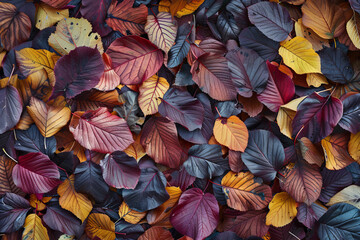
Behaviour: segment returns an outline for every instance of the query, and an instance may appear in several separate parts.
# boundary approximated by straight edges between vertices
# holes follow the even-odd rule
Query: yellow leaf
[[[122,218],[127,222],[132,224],[136,224],[140,222],[140,220],[144,218],[147,212],[139,212],[129,208],[127,204],[123,201],[119,208],[119,214],[120,218]]]
[[[65,209],[71,212],[83,222],[88,216],[92,209],[92,204],[90,200],[84,195],[76,192],[74,184],[75,177],[76,176],[72,175],[62,183],[58,186],[57,192],[60,196],[59,201],[60,206]]]
[[[52,198],[53,197],[44,197],[40,200],[37,198],[35,194],[31,194],[30,196],[30,200],[29,200],[31,207],[35,208],[37,211],[41,211],[45,209],[46,207],[45,203],[49,202]]]
[[[351,134],[350,139],[348,146],[348,151],[352,158],[360,164],[360,132],[359,132],[355,134]]]
[[[166,191],[167,191],[170,197],[170,198],[161,205],[155,209],[149,211],[147,215],[147,220],[150,225],[153,225],[160,226],[168,228],[172,228],[172,226],[170,222],[170,216],[172,208],[174,208],[178,201],[182,193],[181,189],[178,187],[166,187]]]
[[[326,163],[326,168],[330,170],[339,170],[344,168],[350,164],[354,161],[347,151],[348,140],[348,135],[344,133],[339,134],[331,135],[321,140],[321,144],[324,151]]]
[[[33,119],[32,119],[27,111],[23,111],[19,121],[15,127],[15,129],[24,130],[26,130],[34,123]]]
[[[246,125],[236,116],[230,116],[228,119],[220,117],[221,118],[216,119],[215,124],[213,129],[213,133],[216,140],[221,144],[227,147],[232,150],[244,152],[244,151],[247,146],[249,134]]]
[[[161,12],[170,12],[170,7],[171,3],[170,0],[162,0],[159,2],[158,11]]]
[[[57,25],[55,33],[51,34],[48,40],[50,46],[56,50],[59,54],[64,55],[68,54],[72,50],[76,48],[76,47],[85,46],[93,48],[97,48],[102,55],[103,51],[103,47],[100,35],[97,33],[92,33],[92,27],[90,23],[86,19],[82,18],[79,19],[75,18],[67,18],[60,21]]]
[[[27,76],[43,69],[45,70],[50,80],[50,82],[55,83],[54,67],[56,62],[61,57],[56,54],[44,49],[36,50],[32,48],[25,48],[19,51],[16,51],[16,58],[19,65],[20,71],[26,76]]]
[[[347,32],[349,37],[356,48],[360,49],[360,16],[359,14],[355,12],[352,18],[347,22],[346,27]]]
[[[292,121],[295,116],[297,109],[298,104],[307,96],[305,96],[293,100],[290,102],[280,107],[277,117],[277,123],[280,129],[281,133],[288,137],[288,138],[292,139]]]
[[[354,185],[350,185],[334,195],[329,201],[326,205],[331,206],[338,203],[347,203],[352,205],[360,209],[360,186]]]
[[[32,97],[30,101],[30,106],[27,107],[28,112],[34,121],[41,133],[45,137],[50,137],[57,133],[63,127],[67,124],[70,119],[71,111],[68,107],[63,107],[51,106],[36,98]]]
[[[39,29],[41,30],[52,26],[59,21],[65,18],[69,18],[69,10],[67,9],[58,9],[51,7],[46,4],[42,3],[41,3],[37,5],[36,20],[35,19],[36,24],[35,26]]]
[[[293,69],[297,74],[314,73],[321,73],[321,67],[320,58],[318,54],[314,50],[310,42],[304,38],[300,37],[296,37],[286,42],[282,42],[280,47],[279,52],[283,59],[285,64]]]
[[[328,82],[325,76],[321,74],[317,73],[308,73],[306,77],[306,81],[309,87],[310,86],[319,87],[323,84],[328,84]]]
[[[306,39],[311,43],[314,50],[317,51],[322,49],[325,47],[330,47],[329,40],[321,38],[312,30],[311,29],[304,26],[301,18],[296,21],[294,26],[295,30],[296,36],[302,37]]]
[[[286,225],[292,222],[292,220],[296,217],[297,213],[297,204],[293,198],[286,192],[281,192],[276,194],[272,200],[269,205],[270,210],[266,217],[266,225],[272,225],[275,227],[281,227]]]
[[[22,235],[22,239],[25,240],[49,240],[49,236],[48,235],[47,230],[43,225],[40,217],[35,214],[30,214],[26,217],[24,225],[24,230]]]
[[[192,0],[189,2],[187,2],[185,6],[180,10],[176,12],[176,17],[181,18],[183,16],[191,14],[196,11],[199,7],[204,1],[205,0]]]
[[[111,221],[110,217],[104,214],[98,213],[93,213],[89,216],[85,229],[86,233],[91,239],[97,237],[101,239],[102,240],[115,240],[116,237],[115,232],[115,226],[114,222]]]
[[[153,76],[143,82],[141,86],[139,88],[139,95],[138,99],[139,105],[144,114],[145,115],[149,115],[154,114],[158,112],[158,107],[161,102],[160,97],[161,99],[169,88],[169,84],[165,78],[159,77],[157,75],[153,75]]]
[[[143,147],[140,143],[140,135],[136,136],[134,134],[134,142],[127,148],[124,151],[127,155],[132,157],[136,159],[138,163],[142,157],[146,155],[145,149]]]

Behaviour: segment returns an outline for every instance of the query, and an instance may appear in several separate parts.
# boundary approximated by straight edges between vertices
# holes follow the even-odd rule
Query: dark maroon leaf
[[[56,164],[51,161],[48,156],[40,152],[36,152],[34,153],[29,153],[25,155],[19,157],[18,164],[14,167],[13,172],[13,180],[16,186],[17,186],[27,193],[46,193],[48,192],[61,183],[60,179],[60,174],[56,165]]]
[[[237,151],[229,150],[228,158],[229,160],[229,166],[231,170],[231,171],[235,172],[239,172],[245,168],[245,166],[241,158],[242,153],[239,151]]]
[[[56,81],[56,83],[53,91],[52,98],[56,97],[63,94],[68,98],[72,98],[84,91],[89,90],[97,85],[104,71],[104,64],[101,56],[97,48],[93,49],[89,47],[77,47],[68,54],[59,59],[56,63],[54,70]]]
[[[248,7],[248,12],[249,20],[265,35],[269,38],[275,41],[279,42],[285,40],[289,35],[293,28],[293,23],[290,17],[289,13],[286,8],[283,7],[279,4],[272,2],[260,2],[255,4]]]
[[[186,128],[190,131],[201,128],[203,123],[204,115],[204,109],[201,103],[198,99],[192,97],[189,92],[180,90],[176,88],[172,88],[167,91],[162,99],[158,109],[161,115],[170,119]]]
[[[341,118],[343,111],[343,106],[340,100],[330,95],[326,97],[321,96],[315,92],[308,96],[298,105],[296,114],[293,120],[292,125],[293,129],[292,133],[293,137],[297,137],[299,139],[303,137],[307,137],[313,142],[318,142],[329,135],[337,124]]]
[[[298,207],[298,211],[297,218],[299,222],[303,224],[307,227],[311,229],[312,229],[316,221],[318,221],[322,215],[326,212],[327,209],[319,203],[315,202],[310,205],[304,204],[306,203],[301,203]]]
[[[330,198],[340,191],[344,188],[352,184],[352,177],[350,173],[350,172],[345,169],[337,170],[329,170],[325,168],[321,171],[321,173],[323,180],[323,185],[319,199],[321,201],[325,203],[329,202]]]
[[[31,209],[29,202],[24,198],[14,193],[5,193],[0,200],[0,233],[8,233],[16,231],[21,228],[24,224],[27,213]]]
[[[263,180],[267,182],[271,181],[275,178],[277,171],[279,171],[283,165],[285,157],[284,149],[279,139],[274,135],[270,132],[265,130],[254,130],[250,132],[249,137],[248,144],[244,152],[241,156],[242,160],[249,170],[256,176],[263,178]]]
[[[237,92],[242,96],[247,98],[252,96],[252,91],[253,91],[259,94],[266,88],[268,77],[269,79],[269,73],[264,60],[258,56],[256,52],[250,49],[242,48],[237,48],[236,50],[232,50],[227,53],[226,57],[228,60],[228,66],[231,73],[232,79],[236,88]]]
[[[170,217],[170,221],[171,223],[177,231],[196,240],[200,240],[210,235],[216,227],[219,219],[219,207],[215,197],[209,193],[203,193],[200,189],[196,188],[192,188],[184,192],[180,197],[178,205],[174,208]]]
[[[5,88],[1,88],[0,91],[0,110],[1,108],[0,120],[1,124],[0,125],[0,134],[1,134],[9,130],[15,126],[19,120],[22,112],[22,101],[19,94],[17,89],[15,87],[11,86],[6,86]]]
[[[117,188],[134,189],[138,182],[140,175],[140,170],[136,160],[132,157],[128,156],[125,152],[117,151],[111,154],[103,159],[100,163],[102,170],[103,177],[106,183],[111,186]]]
[[[169,199],[169,195],[165,189],[167,181],[163,173],[159,171],[156,167],[148,168],[141,168],[141,173],[139,181],[135,189],[124,189],[122,193],[125,201],[128,204],[129,208],[133,209],[137,211],[142,212],[156,208]]]
[[[360,123],[359,125],[360,119],[360,93],[357,93],[359,94],[352,95],[343,100],[343,115],[339,121],[339,125],[344,129],[351,132],[351,133],[355,134],[360,131]]]
[[[184,191],[192,184],[193,184],[196,178],[197,177],[192,176],[188,173],[184,167],[181,167],[180,170],[177,170],[172,173],[170,177],[171,177],[171,180],[169,180],[169,184],[172,186],[174,186],[178,187],[183,191]]]
[[[83,17],[90,21],[93,27],[94,32],[98,32],[101,36],[105,36],[109,34],[112,30],[105,22],[108,7],[110,6],[111,1],[109,0],[91,1],[93,0],[82,0],[81,5],[80,12]]]
[[[195,145],[190,148],[188,154],[188,158],[183,165],[186,170],[189,174],[198,178],[205,179],[210,179],[216,176],[222,175],[229,167],[228,164],[228,160],[222,157],[221,146],[217,145],[204,144],[202,145]]]
[[[295,87],[293,82],[291,78],[286,74],[280,71],[277,66],[274,65],[267,61],[267,66],[270,74],[266,88],[262,93],[258,95],[258,99],[273,112],[278,112],[281,105],[283,105],[291,101],[295,94]]]
[[[108,192],[109,188],[102,176],[100,166],[96,164],[89,160],[83,162],[77,166],[74,173],[75,175],[75,183],[74,183],[76,191],[87,194],[91,196],[98,202],[102,202],[105,198]]]

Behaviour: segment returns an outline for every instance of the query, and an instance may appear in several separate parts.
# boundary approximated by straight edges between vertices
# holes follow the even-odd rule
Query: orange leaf
[[[38,215],[34,214],[30,214],[26,217],[24,225],[24,229],[22,237],[22,239],[41,240],[49,240],[49,235],[48,237],[47,229],[43,226],[41,218]]]
[[[272,225],[276,227],[281,227],[286,225],[292,222],[292,220],[296,217],[297,213],[297,204],[295,201],[288,193],[284,192],[281,192],[276,194],[272,200],[269,205],[270,210],[266,217],[266,224],[268,225]]]
[[[57,143],[57,149],[56,153],[73,151],[73,154],[77,156],[79,158],[80,162],[82,162],[86,161],[85,150],[85,148],[80,145],[74,138],[71,132],[67,129],[63,129],[59,132],[55,135],[55,136]]]
[[[120,218],[122,218],[127,222],[132,224],[136,224],[138,223],[144,218],[147,213],[148,212],[139,212],[135,210],[129,208],[129,206],[123,201],[119,208],[119,214]]]
[[[352,158],[360,164],[360,132],[359,132],[355,134],[351,134],[350,139],[348,146],[348,151]]]
[[[146,232],[137,239],[142,240],[156,240],[154,239],[161,240],[170,240],[174,239],[169,231],[161,227],[155,227],[152,227],[145,231]]]
[[[299,140],[300,145],[301,153],[304,159],[310,164],[317,164],[320,168],[324,160],[324,156],[322,152],[320,152],[317,148],[308,138],[304,137]]]
[[[35,194],[31,194],[30,196],[30,200],[29,201],[31,206],[37,210],[37,211],[41,211],[45,209],[46,207],[45,203],[49,202],[52,198],[53,197],[43,197],[40,201]]]
[[[246,125],[236,116],[230,116],[228,119],[220,117],[221,118],[216,119],[213,131],[216,140],[221,144],[227,147],[232,150],[244,152],[244,151],[247,146],[249,134]]]
[[[102,240],[113,240],[116,238],[115,231],[115,224],[110,219],[110,217],[104,214],[98,213],[93,213],[89,215],[87,223],[85,229],[87,236],[91,238],[91,239],[97,237],[101,239]]]

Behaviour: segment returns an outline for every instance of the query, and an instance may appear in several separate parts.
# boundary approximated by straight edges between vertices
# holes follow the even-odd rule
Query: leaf
[[[0,89],[0,107],[1,111],[0,120],[1,124],[0,129],[0,134],[1,134],[9,130],[14,127],[18,122],[20,118],[22,110],[22,102],[19,94],[17,90],[17,89],[12,86],[7,86],[5,87]]]
[[[321,37],[325,39],[332,39],[340,36],[344,32],[345,28],[345,20],[343,10],[336,4],[332,2],[325,0],[309,0],[304,3],[301,8],[303,15],[302,20],[304,25],[310,28],[317,34]]]
[[[228,206],[237,210],[242,211],[256,210],[260,210],[266,207],[270,201],[272,197],[271,188],[267,185],[262,184],[262,180],[253,176],[250,172],[245,172],[235,173],[230,171],[222,178],[221,183],[224,192],[226,197],[226,201]]]
[[[157,75],[153,75],[153,76],[149,78],[142,83],[139,88],[139,105],[144,115],[150,115],[154,114],[158,112],[158,107],[161,102],[160,98],[163,98],[164,95],[169,88],[169,84],[167,80],[166,79],[162,77],[158,77]]]
[[[170,231],[161,227],[152,227],[145,231],[146,232],[137,239],[141,240],[145,240],[160,239],[166,239],[170,240],[174,239],[172,236]]]
[[[55,163],[50,160],[47,155],[39,152],[35,153],[29,153],[25,155],[19,157],[18,163],[13,169],[13,180],[16,186],[17,186],[27,193],[47,193],[55,187],[60,183],[59,178],[60,178],[60,174],[57,167]]]
[[[107,14],[107,10],[110,4],[110,1],[106,0],[97,1],[95,2],[91,0],[83,0],[81,3],[80,11],[81,15],[89,21],[92,25],[94,29],[94,32],[96,32],[100,34],[100,36],[105,36],[109,34],[112,30],[106,23],[105,21]]]
[[[54,8],[65,8],[67,5],[71,0],[41,0],[41,1]]]
[[[188,158],[183,165],[186,170],[189,174],[198,178],[205,179],[212,179],[213,177],[222,175],[228,168],[228,160],[222,157],[221,146],[217,145],[204,144],[202,145],[195,145],[190,148],[188,154]]]
[[[69,18],[69,10],[67,9],[58,9],[54,8],[42,3],[36,6],[38,7],[36,15],[36,28],[42,30],[48,27],[50,27],[57,23],[59,21],[65,18]]]
[[[67,129],[63,129],[55,135],[57,144],[56,142],[57,153],[72,151],[74,155],[78,157],[80,162],[82,162],[86,161],[86,157],[84,152],[85,148],[80,145],[74,138],[72,133]]]
[[[329,201],[333,196],[344,188],[352,184],[352,177],[350,172],[345,169],[343,169],[336,171],[332,171],[325,168],[321,171],[321,172],[323,179],[323,184],[320,197],[319,196],[319,200],[325,203],[329,202]]]
[[[31,48],[25,48],[18,51],[16,51],[16,59],[19,66],[21,72],[26,76],[28,76],[43,69],[45,70],[50,80],[50,82],[55,83],[54,67],[57,61],[60,57],[54,53],[43,49],[36,50]]]
[[[319,220],[320,225],[317,233],[320,239],[330,239],[334,238],[339,239],[356,239],[360,237],[360,224],[359,226],[360,218],[360,210],[352,205],[344,203],[340,203],[333,206],[328,209],[328,210]]]
[[[136,138],[135,136],[135,141],[127,148],[124,151],[127,155],[134,158],[139,162],[140,159],[146,155],[146,153],[144,149],[140,143],[140,137],[142,136],[137,136]]]
[[[240,32],[240,30],[236,23],[236,22],[232,14],[226,11],[224,11],[220,13],[217,18],[216,26],[220,33],[221,33],[222,39],[225,42],[230,39],[236,39]]]
[[[349,143],[348,144],[348,151],[350,155],[355,161],[360,162],[360,133],[356,133],[358,134],[351,134]]]
[[[310,164],[315,164],[319,167],[321,167],[324,161],[324,156],[322,152],[319,152],[318,148],[308,139],[309,138],[304,137],[299,140],[299,141],[301,153],[302,157]]]
[[[330,95],[326,97],[321,96],[315,92],[308,96],[298,105],[296,114],[293,120],[292,125],[293,128],[292,133],[293,137],[297,136],[298,138],[307,137],[310,141],[314,142],[318,142],[322,139],[329,135],[337,124],[342,116],[343,108],[342,104],[340,100]]]
[[[344,168],[350,164],[354,161],[347,150],[348,140],[349,142],[349,137],[348,135],[344,133],[340,133],[340,134],[331,135],[321,140],[321,144],[324,151],[325,158],[326,162],[326,168],[330,170],[339,170]]]
[[[288,41],[282,43],[279,50],[279,53],[283,58],[285,64],[293,69],[297,74],[314,73],[321,73],[321,64],[319,55],[312,49],[312,45],[307,39],[300,37],[296,37]]]
[[[248,7],[248,14],[250,22],[256,26],[261,32],[269,38],[275,41],[279,42],[285,40],[293,29],[293,24],[291,20],[290,15],[286,8],[282,7],[280,4],[269,2],[259,2]]]
[[[358,123],[360,120],[360,107],[358,103],[359,103],[360,99],[360,94],[355,94],[348,97],[342,101],[343,105],[343,114],[339,122],[339,125],[344,129],[354,134],[355,134],[360,131],[360,127]]]
[[[175,42],[176,37],[177,33],[177,23],[172,17],[170,13],[164,12],[159,12],[156,16],[152,15],[148,15],[144,30],[148,34],[149,40],[166,53],[168,53],[171,48]]]
[[[296,203],[294,199],[286,192],[281,192],[276,194],[272,200],[269,205],[270,210],[266,217],[266,223],[267,225],[271,225],[277,227],[281,227],[286,225],[293,221],[297,214]]]
[[[229,118],[225,118],[219,117],[221,118],[216,119],[213,132],[216,140],[221,144],[227,147],[232,150],[244,152],[245,149],[248,143],[248,138],[249,134],[245,124],[236,116],[230,116]]]
[[[113,240],[116,238],[115,231],[115,225],[110,219],[107,215],[99,213],[91,213],[88,219],[85,230],[88,237],[92,238],[97,237],[103,240]]]
[[[177,11],[176,12],[175,16],[179,18],[183,17],[183,16],[191,14],[195,12],[201,5],[204,1],[205,0],[191,0],[190,2],[179,0],[176,1],[181,1],[186,3],[184,7],[183,7]],[[170,6],[170,11],[172,11],[172,6]]]
[[[53,197],[39,197],[40,199],[35,195],[37,194],[31,194],[30,196],[29,203],[30,201],[30,206],[37,209],[37,211],[42,211],[46,209],[47,207],[48,206],[44,204],[48,203],[52,198]]]
[[[360,197],[359,191],[360,193],[360,187],[356,185],[350,185],[337,193],[331,198],[327,204],[329,206],[336,205],[334,204],[341,203],[347,203],[352,205],[360,209],[360,205],[359,201]]]
[[[89,195],[93,197],[97,202],[102,202],[105,198],[109,189],[108,185],[107,185],[103,179],[100,166],[96,164],[91,161],[87,160],[87,161],[80,163],[76,168],[74,172],[75,176],[74,187],[75,185],[75,191],[80,193],[84,193]]]
[[[322,74],[330,80],[334,82],[342,83],[343,84],[349,82],[352,78],[354,74],[354,71],[348,58],[345,51],[340,48],[324,48],[318,52],[321,59],[321,70]]]
[[[37,215],[33,213],[34,214],[30,214],[26,217],[24,227],[24,231],[22,235],[22,239],[44,240],[49,240],[49,238],[47,230],[43,225],[40,217]]]
[[[184,191],[192,184],[193,184],[196,179],[195,177],[190,175],[185,169],[184,167],[181,167],[180,170],[172,172],[171,176],[171,180],[169,180],[169,182],[172,186],[176,186],[180,188],[183,192]]]
[[[129,208],[125,201],[123,201],[120,206],[119,210],[119,214],[120,218],[122,218],[127,222],[132,224],[136,224],[138,223],[146,216],[147,212],[139,212]]]
[[[127,36],[120,38],[116,39],[109,47],[106,52],[109,55],[113,62],[113,66],[116,73],[120,76],[120,80],[122,84],[139,84],[157,73],[161,66],[163,62],[163,55],[160,49],[159,49],[153,44],[149,41],[143,38],[136,36]]]
[[[116,73],[112,67],[112,61],[110,57],[105,53],[102,54],[102,59],[104,63],[105,68],[103,74],[100,79],[95,88],[102,91],[107,91],[114,90],[120,83],[120,78]]]
[[[166,179],[164,175],[154,167],[148,168],[141,168],[141,173],[139,181],[135,189],[124,189],[122,193],[125,202],[128,204],[129,208],[133,209],[137,211],[142,212],[156,208],[162,204],[169,199],[169,194],[165,191],[166,183]],[[156,192],[156,195],[153,193]]]
[[[91,48],[97,48],[101,55],[103,52],[103,47],[99,33],[92,33],[92,27],[90,23],[86,19],[82,18],[79,19],[75,18],[65,18],[57,24],[55,33],[51,34],[48,40],[50,46],[57,52],[62,55],[70,54],[68,53],[78,47],[82,47],[83,46]]]
[[[164,117],[166,117],[175,122],[178,123],[190,131],[196,130],[201,128],[203,123],[204,115],[204,109],[200,101],[192,97],[189,92],[180,90],[176,88],[170,88],[165,94],[163,98],[161,98],[161,103],[158,108],[160,114]]]
[[[83,146],[88,149],[104,153],[110,153],[119,150],[124,150],[134,141],[130,131],[125,120],[115,115],[112,115],[106,108],[102,107],[95,111],[91,110],[84,113],[76,112],[74,113],[82,115],[73,115],[69,129],[73,134],[75,139]]]
[[[308,206],[307,204],[303,203],[298,206],[298,210],[297,217],[298,221],[303,224],[307,227],[311,229],[313,228],[315,224],[324,213],[326,212],[327,208],[317,201]]]
[[[251,172],[256,176],[261,177],[264,181],[269,182],[275,179],[277,173],[281,168],[285,159],[284,149],[279,139],[274,135],[270,132],[265,130],[254,130],[249,132],[249,141],[247,146],[243,154],[241,154],[241,158],[243,162]]]
[[[181,146],[178,139],[176,127],[174,123],[166,118],[162,117],[152,117],[144,124],[143,131],[141,137],[141,144],[145,147],[146,153],[158,163],[168,166],[172,168],[178,168],[181,163],[183,155]]]
[[[328,82],[325,76],[321,74],[317,73],[308,73],[306,77],[306,81],[309,87],[310,86],[319,87],[323,84],[328,84]]]
[[[264,60],[258,56],[256,52],[250,49],[242,48],[238,48],[230,51],[225,55],[228,61],[228,66],[231,73],[232,80],[235,86],[237,91],[241,96],[246,97],[251,97],[253,93],[251,92],[253,91],[259,94],[263,92],[266,87],[268,78],[269,78],[269,73]]]
[[[6,193],[13,193],[24,196],[24,195],[20,189],[15,185],[13,179],[12,174],[14,166],[16,165],[14,161],[9,158],[4,156],[0,156],[0,195],[2,195]],[[0,231],[3,232],[5,231]]]
[[[329,40],[325,39],[324,39],[319,36],[311,29],[305,26],[304,25],[301,17],[295,23],[295,27],[294,25],[296,36],[302,37],[306,39],[312,44],[312,48],[316,51],[318,51],[324,48],[325,47],[330,47]]]
[[[171,228],[172,226],[169,219],[172,211],[171,211],[177,204],[182,192],[180,188],[172,186],[173,187],[166,187],[166,191],[167,191],[170,197],[170,198],[163,203],[163,204],[158,207],[154,209],[149,211],[146,217],[147,222],[151,225],[162,226],[162,227]]]
[[[184,235],[188,236],[196,240],[204,239],[211,234],[216,227],[219,220],[219,207],[215,198],[212,194],[208,193],[204,193],[198,188],[193,188],[186,191],[182,194],[178,204],[173,210],[170,219],[171,223],[177,231]]]
[[[350,20],[346,23],[346,29],[349,37],[356,48],[360,49],[360,34],[359,30],[360,26],[360,17],[358,13],[354,13],[354,14]]]
[[[194,82],[206,93],[211,97],[216,100],[223,101],[232,100],[236,98],[236,90],[233,83],[227,66],[228,64],[226,58],[215,54],[214,55],[204,54],[196,60],[193,64],[191,68],[191,74],[192,72]]]
[[[92,204],[90,200],[84,195],[80,193],[76,192],[74,184],[75,179],[75,175],[71,175],[68,179],[64,179],[66,180],[58,186],[57,192],[60,196],[59,201],[60,206],[65,209],[71,212],[76,216],[77,216],[83,223],[90,213],[92,209]]]
[[[31,207],[30,206],[28,200],[14,193],[5,193],[0,199],[0,231],[3,233],[8,233],[16,231],[23,227],[25,220],[27,214]]]
[[[190,49],[190,43],[187,37],[188,36],[178,36],[176,40],[176,41],[175,45],[173,45],[168,53],[168,60],[167,65],[169,68],[173,68],[176,67],[182,63],[184,58],[186,57]]]
[[[71,111],[68,107],[56,106],[52,106],[47,104],[36,98],[32,97],[30,101],[30,106],[27,107],[28,112],[34,121],[40,132],[45,138],[50,137],[57,133],[63,127],[67,124],[70,119]]]
[[[1,42],[3,47],[8,51],[21,43],[25,42],[30,36],[32,25],[29,16],[24,13],[19,11],[13,4],[1,2],[0,5],[0,36]]]
[[[133,157],[129,157],[125,152],[115,151],[111,155],[107,156],[102,160],[101,159],[100,165],[102,169],[102,174],[105,181],[108,185],[117,188],[134,189],[138,182],[140,175],[140,170],[138,166],[137,161]]]

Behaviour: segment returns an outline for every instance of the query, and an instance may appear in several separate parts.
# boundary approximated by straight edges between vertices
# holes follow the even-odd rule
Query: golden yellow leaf
[[[292,121],[295,116],[297,109],[298,104],[307,96],[302,96],[304,97],[297,98],[286,104],[281,106],[278,113],[277,118],[276,120],[282,134],[283,134],[289,138],[292,139]]]
[[[44,49],[36,50],[32,48],[25,48],[18,51],[16,51],[16,58],[19,65],[20,71],[26,76],[27,76],[43,69],[45,70],[50,80],[50,82],[55,83],[54,67],[56,62],[61,57],[56,54]]]
[[[181,18],[183,16],[191,14],[196,11],[199,7],[204,1],[205,0],[191,0],[190,2],[186,2],[186,5],[184,7],[177,11],[175,16],[179,18]]]
[[[232,150],[244,152],[244,151],[247,146],[249,134],[246,125],[236,116],[230,116],[228,119],[220,117],[221,118],[216,119],[215,124],[213,129],[213,133],[216,140],[221,144],[227,147]]]
[[[35,214],[32,213],[27,216],[25,220],[24,226],[24,230],[22,235],[22,239],[25,240],[49,240],[49,236],[48,235],[47,230],[43,225],[40,217]]]
[[[67,9],[57,9],[49,6],[49,5],[42,3],[41,3],[37,5],[36,19],[35,21],[36,23],[35,27],[41,30],[52,26],[59,21],[65,18],[69,18],[69,10]]]
[[[27,130],[34,122],[33,120],[27,111],[23,111],[19,121],[15,127],[15,129],[23,130]]]
[[[52,198],[53,197],[44,197],[40,200],[37,198],[35,194],[31,194],[30,197],[30,201],[29,199],[30,205],[30,206],[34,208],[38,211],[41,211],[45,209],[46,207],[45,203],[49,202]]]
[[[296,73],[300,74],[311,73],[321,73],[321,67],[320,58],[318,54],[314,50],[310,42],[306,39],[302,37],[297,37],[285,42],[281,42],[281,46],[279,49],[279,53],[282,57],[286,65],[293,69]]]
[[[304,26],[301,18],[296,21],[294,26],[295,30],[296,36],[302,37],[306,39],[311,43],[314,50],[317,51],[322,49],[325,47],[330,47],[329,40],[321,38],[312,30],[311,29]]]
[[[170,7],[171,3],[170,0],[161,0],[158,7],[158,11],[161,12],[170,12]]]
[[[280,192],[275,195],[269,205],[270,210],[266,217],[266,225],[272,225],[275,227],[281,227],[286,225],[292,222],[292,220],[296,217],[297,213],[297,204],[293,198],[286,192]]]
[[[101,239],[102,240],[115,240],[116,237],[115,232],[115,223],[111,221],[110,217],[104,214],[98,213],[93,213],[89,215],[89,216],[85,229],[87,236],[91,238],[97,237]]]
[[[348,150],[351,157],[360,164],[360,132],[359,132],[355,134],[351,134],[350,139],[348,146]]]
[[[354,185],[350,185],[337,193],[331,198],[327,204],[329,206],[331,206],[338,203],[347,203],[352,205],[360,209],[360,186]]]
[[[325,76],[321,74],[317,73],[308,73],[306,77],[306,81],[309,87],[310,86],[319,87],[323,84],[328,84],[328,82]]]
[[[28,112],[34,121],[41,133],[45,137],[50,137],[57,133],[63,127],[67,124],[70,119],[71,114],[71,110],[67,107],[51,106],[36,98],[32,97],[30,101],[30,106],[27,107]]]
[[[81,18],[80,19],[74,18],[67,18],[60,21],[57,25],[55,33],[51,34],[48,40],[50,46],[56,50],[59,54],[64,55],[68,54],[72,50],[76,48],[76,47],[85,46],[93,48],[97,48],[102,55],[103,51],[103,46],[100,35],[97,33],[92,33],[92,27],[88,20]]]
[[[153,76],[143,82],[141,86],[139,88],[139,95],[138,99],[139,105],[141,109],[145,115],[149,115],[154,114],[158,112],[158,107],[161,102],[160,97],[161,99],[169,88],[169,84],[167,80],[164,78],[156,76],[158,75],[153,75]]]
[[[182,193],[181,189],[178,187],[166,187],[166,191],[167,191],[170,197],[170,198],[161,205],[155,209],[149,211],[147,215],[147,220],[150,225],[153,225],[160,226],[168,228],[172,228],[172,226],[170,222],[170,216],[172,208],[176,205]]]
[[[72,175],[62,183],[58,186],[57,192],[60,196],[59,201],[60,206],[65,209],[71,212],[83,222],[88,216],[92,209],[92,204],[90,200],[84,195],[76,192],[74,184],[75,177],[76,176]]]
[[[360,49],[360,16],[358,13],[354,12],[354,14],[352,18],[347,22],[346,27],[347,32],[349,37],[356,48]]]
[[[140,143],[140,137],[142,136],[138,135],[139,136],[134,135],[134,142],[127,148],[124,151],[127,155],[132,157],[136,159],[138,163],[142,157],[146,155],[145,149],[143,147]]]
[[[326,162],[326,168],[330,170],[339,170],[344,168],[350,164],[354,161],[348,152],[347,147],[349,139],[347,134],[343,133],[339,133],[341,134],[337,134],[331,135],[321,140],[321,144],[324,151],[325,158]]]
[[[119,214],[120,218],[122,218],[127,222],[132,224],[136,224],[140,222],[145,216],[147,212],[139,212],[129,208],[127,204],[123,201],[119,208]]]

